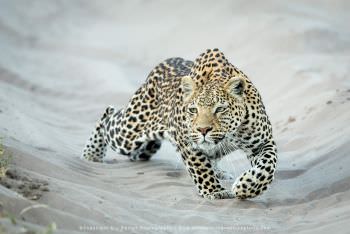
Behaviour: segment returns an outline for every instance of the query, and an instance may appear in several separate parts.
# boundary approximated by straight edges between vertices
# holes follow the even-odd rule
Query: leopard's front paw
[[[213,192],[209,194],[203,195],[203,197],[209,199],[209,200],[224,199],[230,199],[234,198],[234,193],[228,190],[221,190],[223,191]]]
[[[232,191],[236,199],[244,199],[253,198],[261,194],[268,187],[264,184],[258,182],[254,177],[250,177],[249,174],[243,174],[241,177],[237,178],[235,182],[232,186]]]

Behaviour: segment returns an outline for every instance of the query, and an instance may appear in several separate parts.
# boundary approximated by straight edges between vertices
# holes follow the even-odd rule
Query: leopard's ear
[[[242,96],[244,92],[245,88],[245,82],[243,78],[239,77],[233,77],[226,83],[225,87],[228,93],[232,94],[230,95]]]
[[[183,93],[184,100],[187,101],[192,95],[194,91],[196,86],[195,83],[190,76],[184,76],[181,81],[181,86]]]

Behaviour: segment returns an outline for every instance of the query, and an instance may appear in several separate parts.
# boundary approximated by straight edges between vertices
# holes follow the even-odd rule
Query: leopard
[[[277,147],[272,134],[272,126],[267,114],[261,97],[257,89],[247,75],[230,63],[220,49],[208,49],[192,61],[177,57],[168,59],[160,63],[150,72],[145,81],[137,90],[131,98],[128,104],[118,110],[112,106],[108,106],[98,121],[83,151],[81,158],[95,162],[105,162],[106,152],[108,147],[120,154],[126,156],[132,161],[140,160],[145,161],[149,160],[161,147],[163,140],[170,141],[177,149],[199,195],[207,199],[250,199],[262,194],[270,185],[274,178],[277,164]],[[237,149],[243,151],[251,166],[235,179],[232,175],[218,168],[218,161]],[[223,185],[224,179],[232,179],[233,183],[231,189]]]

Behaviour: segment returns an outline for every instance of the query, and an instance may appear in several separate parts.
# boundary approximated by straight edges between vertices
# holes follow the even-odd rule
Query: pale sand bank
[[[35,230],[43,230],[54,221],[60,233],[73,233],[85,228],[99,227],[106,230],[90,233],[118,233],[111,228],[132,228],[129,233],[153,233],[156,228],[161,233],[228,233],[232,232],[345,233],[350,230],[350,171],[347,167],[350,163],[350,30],[349,1],[337,1],[257,1],[253,4],[246,1],[174,1],[170,3],[157,1],[0,1],[0,133],[7,151],[13,154],[13,168],[29,178],[46,183],[49,191],[43,191],[39,200],[31,201],[0,185],[0,213],[5,211],[16,216],[17,225],[12,225],[8,218],[0,218],[0,225],[11,233],[20,232],[20,227]],[[164,144],[162,150],[149,162],[131,163],[124,157],[110,153],[118,159],[116,164],[98,164],[81,161],[79,157],[84,144],[102,110],[108,105],[123,106],[138,86],[142,83],[152,67],[165,58],[176,56],[192,59],[205,49],[219,47],[232,62],[248,74],[261,93],[274,127],[274,132],[279,148],[279,161],[276,179],[271,187],[264,195],[249,201],[226,200],[208,201],[198,197],[178,155],[170,144]],[[236,175],[250,167],[244,155],[236,152],[222,162],[222,166]],[[25,211],[29,205],[39,205]]]

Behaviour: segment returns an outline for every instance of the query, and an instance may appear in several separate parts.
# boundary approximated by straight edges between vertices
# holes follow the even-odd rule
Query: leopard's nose
[[[210,127],[200,127],[196,129],[198,130],[198,131],[202,133],[203,137],[204,136],[210,131],[214,128]]]

